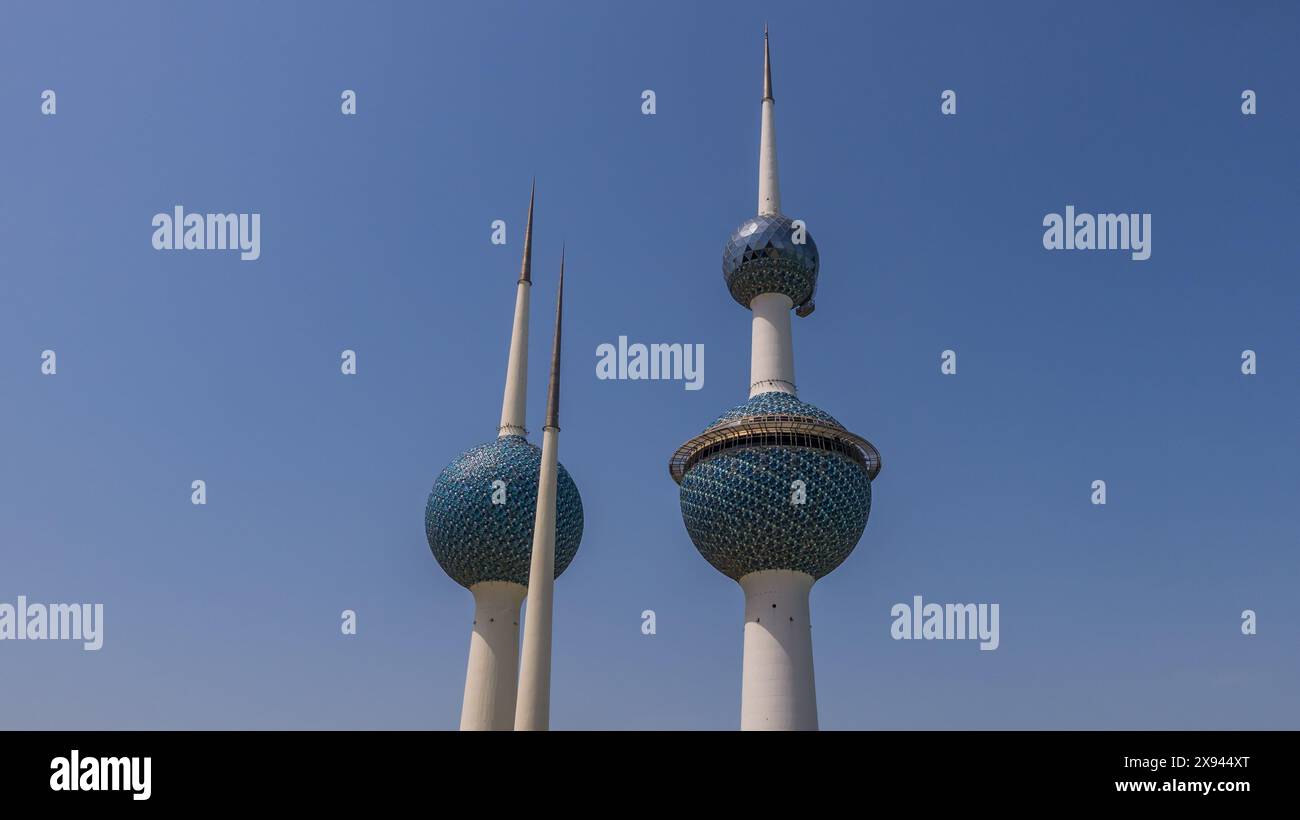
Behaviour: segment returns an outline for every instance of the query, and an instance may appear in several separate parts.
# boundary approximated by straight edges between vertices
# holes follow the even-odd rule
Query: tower
[[[564,277],[564,255],[562,250],[546,416],[543,431],[541,462],[537,493],[536,518],[531,551],[530,587],[522,655],[519,692],[514,726],[516,730],[536,731],[549,729],[549,718],[554,578],[557,565],[557,462],[559,439],[559,412],[561,341]]]
[[[802,317],[811,314],[819,267],[818,247],[804,228],[782,213],[777,165],[770,49],[765,28],[758,213],[734,231],[723,251],[723,277],[734,300],[752,311],[751,383],[748,400],[723,414],[703,432],[679,447],[669,462],[670,475],[680,486],[680,504],[687,531],[699,552],[713,567],[740,583],[745,599],[741,729],[815,730],[818,725],[813,667],[809,598],[812,585],[844,561],[862,537],[871,507],[871,483],[881,469],[880,454],[869,441],[851,432],[824,411],[796,397],[790,310]]]
[[[425,525],[428,544],[444,572],[472,593],[475,607],[461,720],[461,730],[510,730],[514,727],[518,674],[520,606],[528,590],[539,482],[543,463],[543,452],[527,440],[524,424],[527,387],[527,356],[533,214],[533,198],[531,194],[521,270],[518,282],[502,412],[497,439],[464,452],[438,475],[426,504]],[[574,558],[582,537],[584,519],[580,494],[569,473],[552,457],[550,463],[553,474],[552,519],[547,528],[553,531],[554,576],[558,577]]]

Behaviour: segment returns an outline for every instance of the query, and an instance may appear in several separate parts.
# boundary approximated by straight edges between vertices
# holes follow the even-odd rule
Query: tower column
[[[505,581],[484,581],[470,587],[475,603],[474,629],[472,633],[460,729],[464,731],[475,730],[509,730],[513,728],[517,686],[519,619],[520,607],[527,591],[521,584]]]
[[[792,300],[788,295],[777,293],[767,293],[755,296],[750,305],[752,312],[751,383],[750,398],[760,393],[775,391],[796,395],[792,343],[791,316]]]
[[[741,730],[818,730],[813,664],[809,600],[814,577],[801,572],[777,569],[753,572],[738,579],[746,599],[745,612],[741,720]]]

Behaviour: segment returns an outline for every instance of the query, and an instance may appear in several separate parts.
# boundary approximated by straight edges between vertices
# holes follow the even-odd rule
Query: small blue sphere
[[[723,277],[733,298],[748,309],[754,297],[764,293],[782,293],[790,298],[794,306],[803,305],[813,297],[819,269],[819,256],[816,244],[805,228],[802,243],[795,243],[793,220],[783,215],[759,215],[745,222],[731,236],[723,251]]]
[[[441,567],[454,580],[467,588],[482,581],[509,581],[528,586],[542,451],[521,436],[505,436],[465,452],[440,473],[428,498],[425,515],[426,534],[430,548]],[[555,572],[557,578],[572,562],[581,541],[584,519],[581,497],[568,471],[560,464],[557,473]]]

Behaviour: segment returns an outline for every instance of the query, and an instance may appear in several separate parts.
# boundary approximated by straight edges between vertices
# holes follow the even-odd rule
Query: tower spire
[[[767,24],[765,22],[764,31],[764,91],[763,100],[774,100],[772,89],[770,57],[770,53]]]
[[[562,244],[562,254],[560,267],[552,357],[551,364],[547,409],[544,428],[559,430],[558,416],[559,412],[561,357],[561,342],[563,305],[565,249]]]
[[[764,94],[761,102],[762,110],[759,170],[758,214],[770,216],[780,214],[780,194],[778,174],[774,117],[774,99],[772,95],[770,52],[767,28],[765,23],[764,34]]]
[[[515,730],[549,730],[549,719],[557,510],[557,474],[559,431],[558,423],[564,258],[563,250],[557,296],[555,327],[546,418],[544,426],[530,567],[515,724]]]
[[[533,213],[535,197],[535,177],[532,188],[524,239],[524,245],[520,275],[517,285],[516,300],[499,432],[499,437],[527,435],[524,420],[526,408],[528,345],[528,331],[530,300]]]
[[[524,246],[520,277],[519,281],[531,284],[532,227],[535,196],[535,176],[530,191],[530,200],[524,240]]]

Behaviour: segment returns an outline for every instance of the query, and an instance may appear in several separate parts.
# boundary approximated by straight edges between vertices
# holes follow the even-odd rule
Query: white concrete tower
[[[850,432],[827,413],[797,397],[790,314],[811,315],[820,265],[817,247],[805,225],[782,214],[778,175],[769,38],[765,27],[758,212],[734,232],[723,250],[723,275],[734,301],[752,310],[751,381],[748,400],[726,412],[706,430],[680,446],[669,462],[670,475],[679,483],[682,518],[696,548],[711,565],[739,583],[745,599],[740,725],[743,730],[814,730],[818,729],[809,596],[815,581],[833,570],[852,552],[864,531],[871,505],[871,483],[880,469],[879,453],[868,441]]]
[[[514,728],[523,731],[544,731],[549,729],[554,580],[555,574],[557,468],[560,427],[558,422],[564,273],[564,255],[562,250],[547,408],[545,419],[530,570],[530,580],[523,645],[518,699]]]

